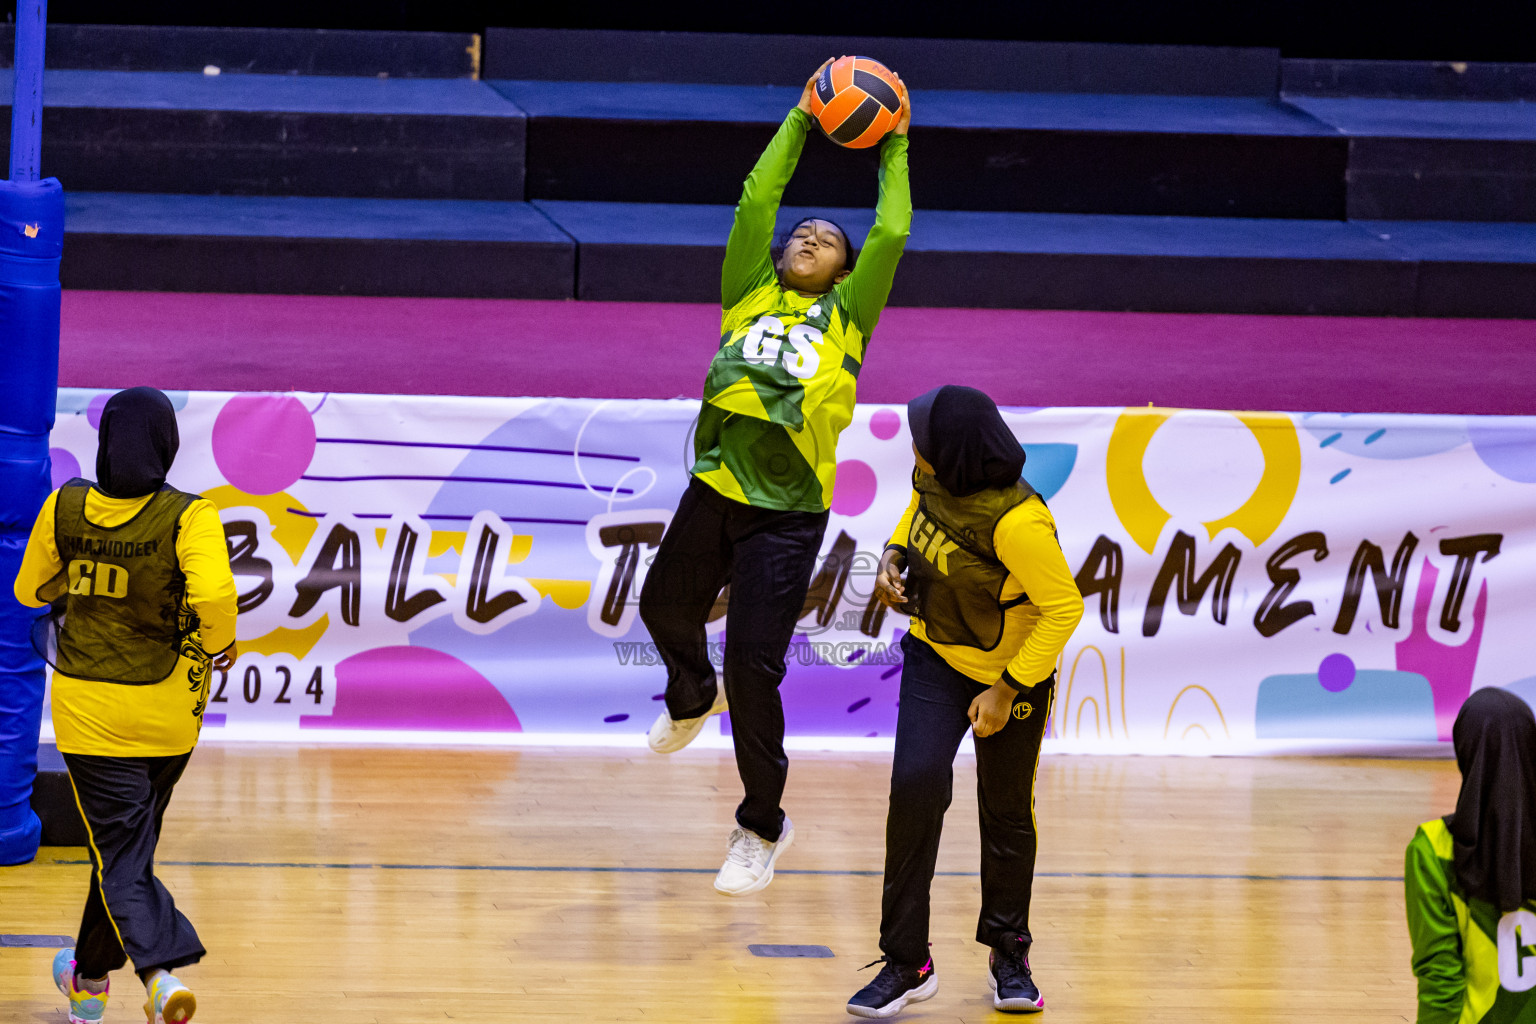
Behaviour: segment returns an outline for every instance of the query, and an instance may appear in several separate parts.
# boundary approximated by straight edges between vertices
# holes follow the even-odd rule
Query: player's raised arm
[[[874,224],[859,255],[858,263],[848,278],[838,286],[846,305],[866,337],[872,332],[887,301],[897,267],[911,229],[912,209],[907,157],[911,104],[907,88],[901,83],[902,113],[896,126],[881,144],[878,199]]]
[[[799,102],[789,113],[745,181],[728,241],[722,271],[722,304],[727,307],[736,305],[754,289],[777,279],[771,253],[775,220],[783,192],[796,167],[808,131],[813,123],[810,113],[810,99],[816,79],[829,60],[808,79]]]

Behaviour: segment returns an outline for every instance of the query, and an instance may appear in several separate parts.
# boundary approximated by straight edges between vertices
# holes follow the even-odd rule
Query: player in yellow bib
[[[745,791],[715,888],[732,896],[758,891],[771,881],[774,863],[794,837],[780,804],[789,765],[783,747],[784,720],[778,686],[785,673],[784,657],[802,610],[828,518],[836,470],[836,439],[852,418],[858,376],[910,230],[911,205],[906,156],[910,107],[904,92],[901,122],[881,145],[877,218],[856,261],[844,230],[829,220],[811,217],[794,224],[776,260],[771,247],[779,203],[812,124],[809,108],[815,74],[745,182],[722,268],[722,338],[705,380],[690,481],[646,577],[639,611],[667,667],[666,707],[652,728],[649,743],[658,752],[676,751],[691,742],[710,715],[729,709],[738,767]],[[729,584],[723,694],[708,655],[705,624],[719,592]]]
[[[26,607],[54,606],[52,642],[42,645],[52,666],[52,715],[58,743],[88,832],[93,871],[75,947],[58,951],[53,964],[54,981],[70,1002],[70,1021],[89,1024],[103,1019],[109,974],[131,960],[147,991],[146,1015],[151,1024],[178,1024],[192,1019],[195,995],[170,972],[199,961],[206,953],[196,932],[152,869],[166,807],[196,745],[207,700],[210,666],[227,670],[235,661],[237,594],[218,511],[210,502],[164,483],[180,442],[173,407],[164,393],[143,387],[117,393],[105,404],[100,425],[96,482],[74,479],[49,496],[34,525],[13,590]]]
[[[888,815],[880,945],[882,970],[846,1004],[850,1014],[883,1019],[935,994],[938,987],[929,948],[930,891],[943,821],[952,793],[952,764],[967,728],[974,732],[981,835],[981,911],[975,938],[991,949],[988,977],[994,1007],[1009,1012],[1036,1012],[1045,1005],[1027,962],[1032,939],[1028,922],[1037,845],[1033,782],[1055,691],[1055,664],[1084,611],[1080,594],[1057,539],[1053,515],[1022,475],[1026,455],[988,395],[971,388],[944,385],[908,403],[908,420],[914,442],[914,494],[885,551],[875,591],[883,602],[912,614],[910,631],[902,638],[903,662]]]

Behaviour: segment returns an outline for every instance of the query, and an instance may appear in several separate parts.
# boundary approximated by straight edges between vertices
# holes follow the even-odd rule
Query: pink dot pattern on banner
[[[99,430],[105,404],[115,392],[102,392],[92,397],[86,409],[87,420],[92,428]]]
[[[880,409],[871,416],[870,423],[871,433],[880,440],[888,440],[894,437],[899,432],[901,425],[901,416],[892,409]]]
[[[81,475],[81,468],[77,459],[67,450],[60,448],[50,448],[49,453],[51,465],[51,487],[56,490],[68,481]]]
[[[492,732],[522,732],[522,724],[504,696],[473,667],[446,653],[426,647],[394,646],[363,651],[337,663],[334,670],[335,702],[332,715],[302,715],[300,729],[403,729]]]
[[[876,496],[878,481],[874,469],[863,461],[851,459],[839,462],[836,473],[832,511],[840,515],[856,516],[867,510],[872,504]]]
[[[316,445],[316,432],[312,417],[302,402],[291,396],[265,395],[238,395],[228,401],[216,417],[211,439],[213,454],[219,470],[234,487],[251,494],[264,495],[284,491],[301,477],[312,461]]]

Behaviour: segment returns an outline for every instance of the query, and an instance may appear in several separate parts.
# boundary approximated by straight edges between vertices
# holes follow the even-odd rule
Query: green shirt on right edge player
[[[881,143],[877,216],[852,271],[824,295],[805,295],[784,286],[770,252],[780,200],[814,121],[803,109],[792,109],[746,180],[727,246],[722,272],[722,338],[707,375],[697,430],[692,475],[727,498],[761,508],[819,513],[830,507],[836,470],[836,439],[853,417],[856,383],[869,340],[887,300],[912,221],[906,134],[892,133]]]
[[[1536,1022],[1536,901],[1529,900],[1519,909],[1501,915],[1491,903],[1467,895],[1457,881],[1453,867],[1453,840],[1445,821],[1438,818],[1420,825],[1407,849],[1405,869],[1409,929],[1413,942],[1415,971],[1419,980],[1419,1010],[1416,1024],[1504,1024]]]

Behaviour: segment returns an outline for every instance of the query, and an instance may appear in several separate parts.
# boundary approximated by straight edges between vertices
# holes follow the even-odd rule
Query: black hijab
[[[1518,909],[1526,899],[1536,898],[1536,715],[1521,697],[1500,688],[1484,688],[1473,693],[1462,706],[1453,727],[1453,745],[1463,780],[1455,812],[1447,820],[1454,843],[1454,864],[1457,877],[1466,893],[1493,904],[1501,914]]]
[[[909,427],[917,450],[934,469],[938,482],[953,496],[966,497],[991,487],[1009,487],[1020,479],[1026,453],[1001,416],[994,402],[984,393],[971,387],[944,385],[913,399],[908,406]]]
[[[179,437],[174,409],[169,399],[159,390],[149,387],[136,387],[116,393],[106,403],[101,416],[96,470],[98,491],[115,498],[138,498],[162,488],[179,446]]]

